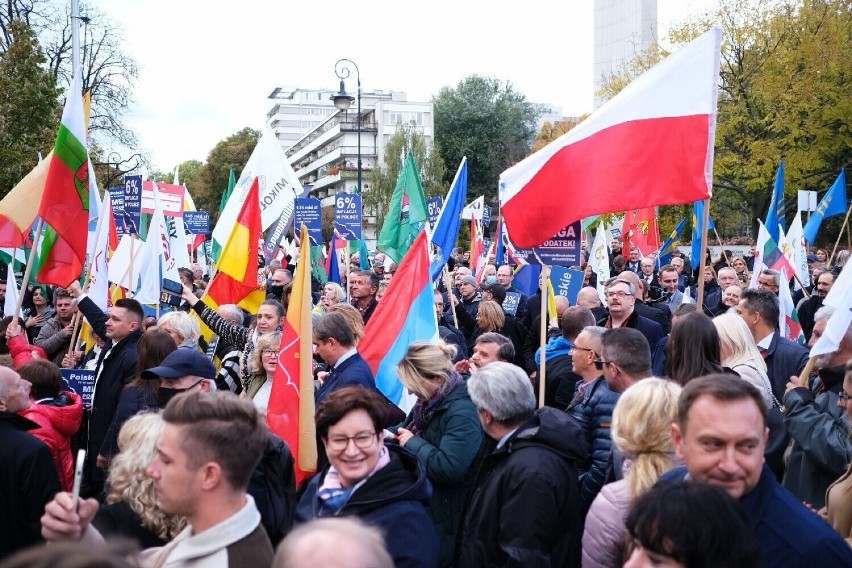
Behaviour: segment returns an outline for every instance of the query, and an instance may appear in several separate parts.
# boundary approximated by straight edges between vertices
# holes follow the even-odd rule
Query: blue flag
[[[692,225],[692,239],[691,266],[694,270],[699,267],[704,250],[704,244],[702,240],[703,234],[703,227],[704,211],[705,201],[696,201],[693,206]]]
[[[804,236],[808,243],[814,244],[819,229],[823,219],[829,217],[846,213],[847,209],[846,182],[844,169],[820,202],[816,210],[808,221],[803,230]]]
[[[661,247],[657,259],[657,263],[658,267],[668,264],[675,249],[679,246],[681,237],[686,221],[686,217],[683,217],[667,239]]]
[[[329,253],[327,269],[328,281],[340,285],[342,281],[340,273],[339,264],[336,247],[337,235],[335,231],[329,244]]]
[[[504,264],[505,250],[505,245],[503,237],[503,223],[502,218],[499,218],[497,224],[496,237],[497,241],[495,257],[495,266],[499,267]]]
[[[444,266],[452,253],[461,225],[461,213],[466,201],[467,183],[467,164],[466,157],[463,157],[452,185],[448,193],[441,211],[436,222],[431,238],[432,243],[437,249],[434,259],[431,261],[430,272],[433,281],[440,276]]]
[[[362,270],[371,270],[371,265],[368,251],[365,238],[360,239],[359,252],[359,265]]]
[[[785,207],[784,192],[784,177],[785,169],[784,160],[782,160],[778,168],[775,181],[774,188],[765,223],[764,223],[771,237],[777,242],[779,241],[779,223],[786,233]]]

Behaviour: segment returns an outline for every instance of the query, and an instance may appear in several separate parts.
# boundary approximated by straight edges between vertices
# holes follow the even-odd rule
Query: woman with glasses
[[[441,566],[450,566],[453,558],[454,545],[467,490],[470,486],[475,468],[471,467],[482,443],[483,433],[475,407],[469,397],[466,384],[460,375],[456,373],[451,359],[456,349],[444,343],[436,344],[423,341],[413,343],[398,364],[397,373],[402,384],[418,399],[412,410],[400,426],[390,429],[398,436],[399,444],[416,455],[423,465],[434,490],[430,506],[430,511],[441,542]]]
[[[438,538],[428,510],[431,488],[422,464],[413,454],[395,444],[384,444],[382,426],[386,414],[386,402],[377,392],[358,386],[347,386],[334,391],[323,400],[316,411],[316,429],[330,463],[311,479],[296,509],[296,525],[318,518],[354,516],[382,530],[388,551],[397,567],[435,567],[439,565]],[[348,553],[340,550],[341,557]]]
[[[280,331],[259,336],[252,356],[251,365],[252,377],[245,386],[242,397],[251,400],[258,411],[265,415],[267,410],[278,359],[281,336]]]

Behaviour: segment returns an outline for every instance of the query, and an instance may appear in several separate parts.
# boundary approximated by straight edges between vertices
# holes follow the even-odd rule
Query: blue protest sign
[[[491,207],[486,205],[483,210],[482,218],[482,222],[484,226],[488,227],[490,226],[492,210]]]
[[[519,306],[520,298],[520,294],[516,292],[507,292],[504,300],[502,304],[502,307],[505,312],[515,317]]]
[[[434,226],[442,209],[443,205],[443,197],[438,196],[427,199],[427,212],[428,210],[430,228],[434,228]]]
[[[550,278],[556,295],[560,295],[566,297],[572,306],[576,304],[578,294],[583,285],[585,275],[583,271],[572,270],[558,265],[551,266]]]
[[[335,196],[335,229],[340,237],[348,241],[361,239],[362,221],[362,213],[361,196],[357,194],[341,193]]]
[[[210,224],[209,213],[205,211],[185,211],[183,217],[184,224],[187,234],[206,234],[210,232]]]
[[[125,184],[124,191],[124,208],[126,228],[129,233],[133,234],[138,233],[137,229],[140,225],[140,220],[142,197],[142,176],[125,176],[124,180]]]
[[[321,204],[319,199],[311,198],[296,198],[294,205],[294,213],[295,225],[294,230],[297,235],[301,224],[305,224],[308,230],[312,245],[316,246],[322,244],[323,241],[322,234]]]
[[[107,190],[109,193],[111,206],[115,223],[117,235],[119,239],[126,233],[124,219],[124,213],[125,189],[122,187],[114,187]]]
[[[95,371],[82,369],[61,369],[61,374],[64,382],[63,388],[72,391],[81,396],[84,406],[90,406],[92,402],[93,394],[95,383]]]

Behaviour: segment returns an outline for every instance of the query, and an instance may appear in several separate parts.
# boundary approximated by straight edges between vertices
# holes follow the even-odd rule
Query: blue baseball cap
[[[215,367],[208,357],[196,349],[188,348],[179,348],[167,356],[159,366],[142,371],[141,375],[142,379],[177,379],[187,376],[195,376],[200,378],[215,379],[217,372]]]

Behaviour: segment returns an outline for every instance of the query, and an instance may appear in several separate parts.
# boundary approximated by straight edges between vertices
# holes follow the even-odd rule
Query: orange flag
[[[314,390],[312,368],[311,270],[309,238],[306,226],[302,223],[300,253],[283,330],[275,376],[272,384],[267,414],[267,423],[271,431],[283,439],[288,445],[295,459],[296,486],[317,471],[317,455],[315,425]]]

